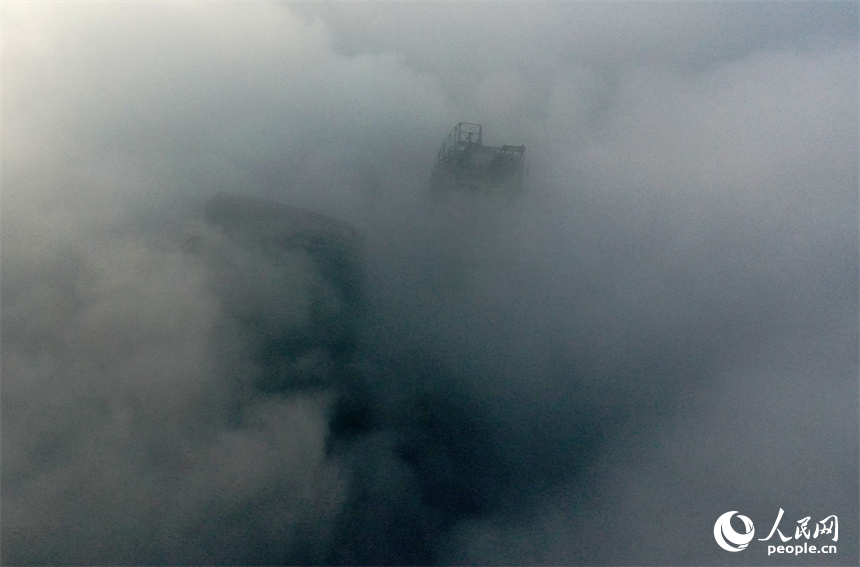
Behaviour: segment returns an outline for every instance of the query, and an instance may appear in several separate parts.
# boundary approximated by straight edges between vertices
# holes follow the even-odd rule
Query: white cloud
[[[526,4],[8,3],[3,4],[3,386],[4,560],[139,562],[331,561],[331,546],[358,553],[385,544],[377,558],[507,563],[720,562],[723,556],[699,552],[695,521],[712,522],[708,507],[731,510],[724,492],[701,496],[708,483],[757,475],[743,490],[749,506],[764,510],[805,484],[782,471],[765,490],[766,470],[796,470],[840,484],[856,472],[856,430],[845,424],[855,408],[846,392],[856,366],[857,51],[856,6],[804,3]],[[333,214],[365,229],[373,316],[361,321],[363,366],[344,368],[315,350],[282,372],[305,377],[318,390],[266,398],[250,385],[266,364],[250,353],[270,338],[239,321],[257,317],[260,328],[288,335],[320,319],[335,329],[337,302],[303,253],[245,249],[203,222],[196,206],[219,191],[256,195]],[[498,216],[423,209],[427,174],[443,136],[458,121],[483,121],[486,142],[527,145],[530,195]],[[348,546],[348,522],[373,523],[368,497],[392,490],[379,512],[391,530]],[[856,492],[819,487],[796,505],[848,502]],[[804,457],[788,454],[792,414],[803,424]],[[655,509],[672,516],[673,535],[657,532],[646,514]],[[347,449],[336,459],[325,453],[329,434],[338,426]],[[462,523],[465,494],[477,494],[475,519]],[[417,343],[444,371],[411,353]],[[347,382],[354,400],[331,400]],[[417,525],[425,547],[402,535]],[[347,404],[342,424],[331,421],[338,403]],[[422,387],[428,399],[409,406]]]

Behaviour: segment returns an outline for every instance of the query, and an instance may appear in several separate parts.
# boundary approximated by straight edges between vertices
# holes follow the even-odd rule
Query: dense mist
[[[858,154],[858,11],[856,3],[222,3],[6,3],[2,4],[2,188],[0,558],[4,564],[175,565],[349,564],[854,565],[858,560]],[[429,190],[429,174],[439,146],[456,122],[481,122],[486,145],[526,145],[526,192],[516,199]],[[839,534],[836,555],[768,556],[765,538],[782,508],[781,532],[793,536],[800,519],[839,516]],[[753,519],[756,540],[736,554],[715,543],[714,522],[732,509]]]

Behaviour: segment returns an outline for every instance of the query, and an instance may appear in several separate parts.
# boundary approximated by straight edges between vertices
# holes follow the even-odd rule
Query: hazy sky
[[[2,561],[6,564],[734,564],[857,564],[858,560],[858,7],[855,2],[286,3],[268,2],[2,2],[2,30]],[[526,145],[528,193],[515,203],[428,197],[428,174],[443,138],[459,121],[483,123],[485,143]],[[240,199],[230,213],[204,214],[207,199],[226,192],[300,207],[349,222],[360,232],[362,291],[353,293],[339,259],[287,241],[289,210]],[[837,555],[767,556],[768,540],[733,554],[716,546],[713,522],[731,509],[753,519],[757,539],[766,537],[781,507],[785,535],[803,518],[839,517]]]

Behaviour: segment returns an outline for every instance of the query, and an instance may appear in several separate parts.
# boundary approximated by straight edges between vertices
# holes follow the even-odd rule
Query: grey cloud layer
[[[478,4],[4,4],[3,9],[2,539],[4,563],[370,563],[745,564],[766,562],[763,545],[732,555],[716,547],[711,534],[716,517],[735,508],[755,519],[757,534],[783,507],[786,529],[802,516],[840,515],[839,564],[857,564],[857,321],[857,5],[852,3]],[[314,253],[251,236],[237,237],[204,213],[203,201],[220,192],[255,196],[331,215],[359,227],[365,249],[365,305],[355,311]],[[511,209],[472,202],[427,202],[424,193],[429,168],[442,137],[459,120],[483,122],[490,143],[524,143],[530,160],[529,195]]]

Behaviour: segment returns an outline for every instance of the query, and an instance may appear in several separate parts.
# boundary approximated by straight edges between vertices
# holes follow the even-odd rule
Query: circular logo
[[[714,537],[719,546],[728,551],[733,552],[737,552],[745,549],[754,536],[754,529],[753,522],[747,517],[739,514],[738,517],[743,523],[746,530],[746,533],[738,533],[732,527],[730,522],[732,517],[738,511],[731,511],[725,513],[718,518],[714,526]]]

